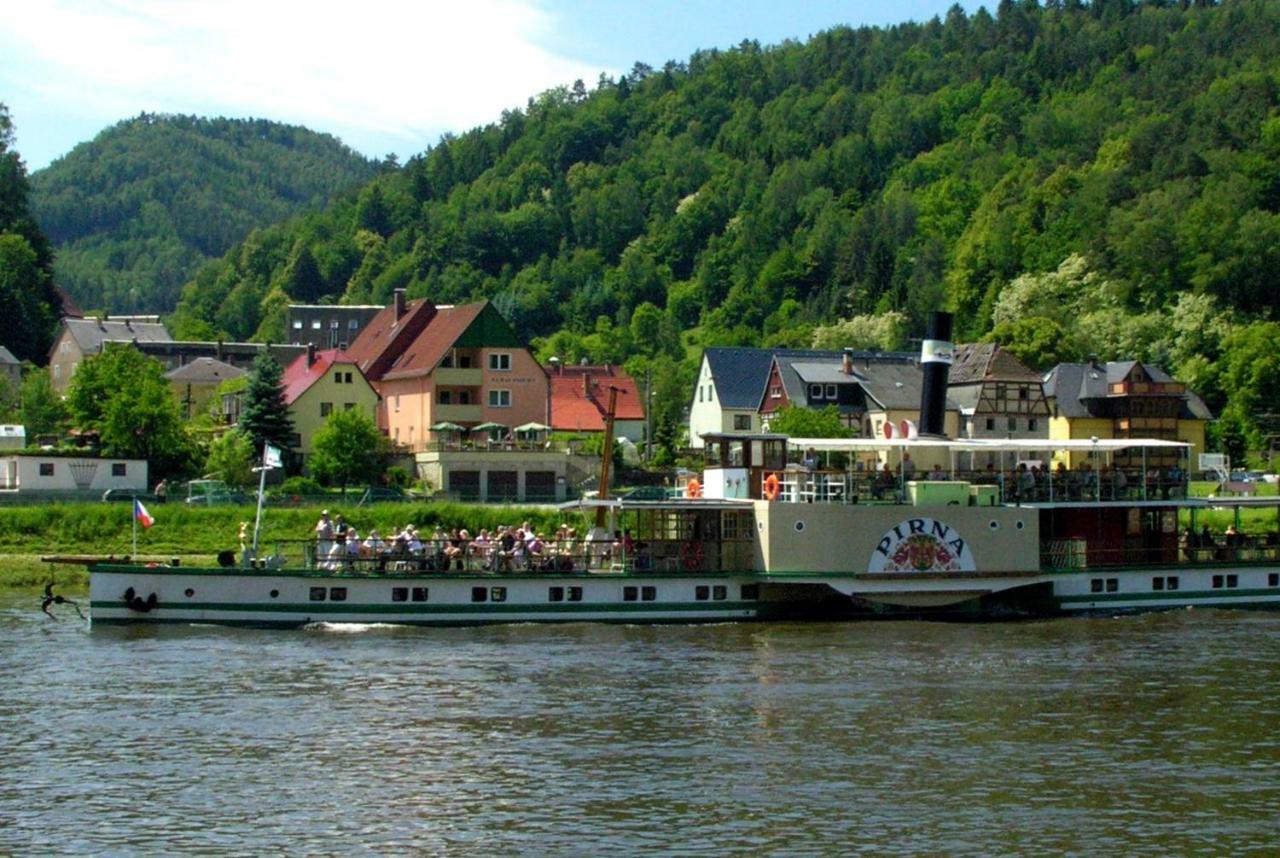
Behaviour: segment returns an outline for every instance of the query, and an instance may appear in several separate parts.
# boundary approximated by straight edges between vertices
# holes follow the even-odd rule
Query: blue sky
[[[371,158],[394,153],[404,160],[435,142],[443,132],[461,131],[495,119],[503,109],[523,106],[529,96],[580,77],[592,87],[602,71],[616,77],[639,60],[657,68],[670,59],[683,60],[699,48],[726,48],[750,37],[766,45],[806,37],[835,25],[882,25],[943,15],[954,0],[794,0],[790,3],[755,0],[602,0],[576,3],[565,0],[468,0],[446,3],[409,0],[366,0],[325,11],[325,4],[240,0],[22,0],[6,6],[0,32],[0,102],[7,104],[16,128],[16,148],[34,172],[110,125],[145,111],[273,119],[333,134]],[[981,4],[967,1],[960,4],[971,12]]]

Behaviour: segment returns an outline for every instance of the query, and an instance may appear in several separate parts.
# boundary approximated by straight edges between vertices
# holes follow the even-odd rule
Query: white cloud
[[[445,129],[461,130],[495,119],[503,108],[522,106],[528,96],[581,77],[591,85],[600,70],[541,48],[555,22],[531,0],[467,0],[445,3],[374,0],[347,4],[182,0],[110,0],[106,2],[40,2],[7,6],[0,49],[23,68],[5,73],[31,90],[49,112],[100,117],[104,126],[142,111],[261,117],[295,123],[337,134],[352,146],[375,156],[394,149],[404,156],[421,150]]]

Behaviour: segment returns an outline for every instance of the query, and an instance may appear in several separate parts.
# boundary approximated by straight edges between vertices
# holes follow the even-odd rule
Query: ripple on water
[[[375,625],[268,632],[203,627],[87,633],[82,624],[46,621],[26,603],[0,606],[0,852],[338,852],[498,852],[707,851],[910,854],[1010,851],[1188,853],[1268,847],[1280,825],[1280,618],[1199,610],[1134,618],[971,625],[922,623],[676,626],[519,625],[464,629],[412,629]]]

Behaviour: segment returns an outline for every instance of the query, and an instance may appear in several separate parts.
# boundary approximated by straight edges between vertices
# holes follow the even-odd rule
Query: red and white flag
[[[154,524],[154,519],[139,500],[135,498],[134,507],[134,517],[139,524],[144,528],[148,528]]]

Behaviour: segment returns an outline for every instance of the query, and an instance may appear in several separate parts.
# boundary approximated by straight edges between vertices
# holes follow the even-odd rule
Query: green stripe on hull
[[[1147,602],[1168,602],[1174,604],[1186,604],[1190,602],[1202,602],[1209,599],[1220,600],[1232,600],[1244,598],[1261,598],[1260,604],[1275,604],[1280,607],[1280,591],[1275,588],[1234,588],[1232,589],[1188,590],[1133,593],[1113,593],[1061,596],[1057,597],[1061,605],[1066,606],[1076,604],[1126,602],[1138,601]]]
[[[275,603],[247,603],[243,604],[183,602],[167,609],[184,613],[201,612],[300,614],[315,616],[386,615],[420,614],[425,615],[454,614],[521,614],[526,613],[579,614],[603,611],[621,613],[695,612],[755,610],[759,602],[708,601],[675,603],[650,602],[602,603],[493,603],[445,604],[413,603],[372,604],[322,602],[285,604]],[[91,610],[128,610],[120,601],[91,601]],[[152,612],[134,612],[130,615],[140,619],[146,619]],[[154,611],[165,611],[167,606],[161,604]]]

